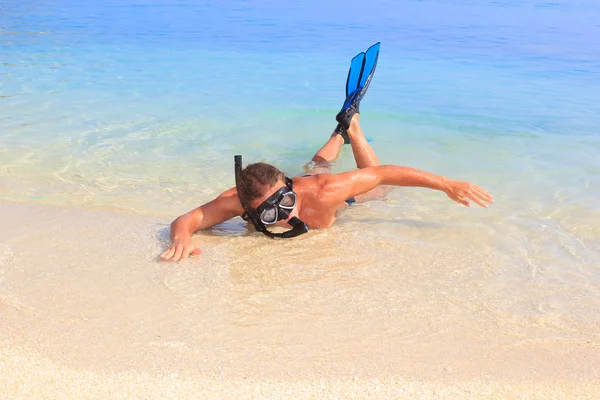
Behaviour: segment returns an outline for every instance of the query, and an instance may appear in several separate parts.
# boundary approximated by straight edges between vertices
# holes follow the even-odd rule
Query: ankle
[[[359,119],[359,115],[357,112],[352,118],[350,122],[350,124],[348,130],[347,130],[349,134],[353,133],[358,130],[360,129]]]

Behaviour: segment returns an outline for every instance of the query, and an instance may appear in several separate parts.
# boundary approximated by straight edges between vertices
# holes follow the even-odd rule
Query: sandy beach
[[[375,252],[347,254],[352,232],[318,231],[299,242],[275,243],[256,235],[247,235],[241,223],[195,236],[204,251],[201,257],[179,264],[161,263],[156,257],[168,242],[168,217],[5,202],[0,204],[2,223],[0,233],[0,392],[7,398],[376,398],[597,398],[600,394],[600,326],[547,315],[510,315],[485,299],[486,274],[498,261],[486,254],[469,254],[451,249],[429,252],[426,245],[401,244],[395,261],[376,258],[377,241],[363,241]],[[465,263],[478,265],[478,271],[462,267]],[[283,249],[285,256],[272,258]]]

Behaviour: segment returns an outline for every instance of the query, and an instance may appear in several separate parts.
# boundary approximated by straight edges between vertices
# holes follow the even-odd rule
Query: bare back
[[[294,189],[298,196],[299,200],[299,218],[306,223],[312,228],[329,228],[335,221],[337,212],[347,207],[346,199],[342,196],[331,193],[329,174],[320,174],[293,178]]]

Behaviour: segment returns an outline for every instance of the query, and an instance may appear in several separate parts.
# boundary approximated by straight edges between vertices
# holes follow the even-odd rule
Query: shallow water
[[[500,1],[489,4],[451,1],[417,2],[381,2],[366,9],[362,3],[306,1],[295,5],[278,2],[178,2],[168,6],[116,0],[100,2],[3,1],[0,25],[0,200],[109,209],[173,217],[209,200],[233,184],[233,154],[243,154],[246,161],[265,160],[297,175],[335,127],[334,116],[342,102],[349,58],[376,41],[383,42],[378,69],[361,109],[361,122],[382,162],[408,165],[479,184],[495,195],[496,203],[488,210],[461,208],[436,192],[398,188],[385,200],[349,208],[329,233],[318,231],[290,243],[270,242],[246,233],[239,220],[223,225],[197,239],[215,246],[202,263],[223,268],[222,257],[233,260],[226,279],[247,281],[250,299],[273,278],[277,290],[264,294],[273,305],[280,296],[291,296],[282,280],[296,281],[334,273],[349,285],[362,273],[370,286],[351,293],[340,292],[337,300],[390,306],[412,286],[398,286],[407,272],[413,279],[408,282],[434,293],[431,315],[449,310],[444,297],[451,293],[459,313],[505,321],[532,321],[555,334],[581,338],[597,334],[600,287],[600,101],[600,26],[600,6],[591,1],[527,2]],[[183,268],[173,290],[189,291],[196,272]],[[280,313],[243,314],[239,318],[263,327]],[[344,148],[336,169],[340,171],[354,167],[350,149]],[[311,305],[323,309],[330,299],[326,296]],[[309,260],[300,253],[309,248],[317,257]],[[406,244],[410,246],[414,261],[402,253]],[[269,251],[259,254],[254,248],[258,242]],[[284,253],[283,263],[269,257]],[[415,294],[407,302],[425,301]],[[333,252],[337,245],[352,251]],[[345,271],[351,264],[364,269]],[[359,292],[372,299],[356,299]],[[399,268],[394,276],[388,267]]]

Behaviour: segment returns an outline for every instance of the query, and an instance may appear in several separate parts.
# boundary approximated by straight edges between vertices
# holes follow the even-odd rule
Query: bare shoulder
[[[237,195],[237,191],[236,187],[233,187],[225,191],[218,195],[216,199],[223,198],[238,198],[239,201],[239,199]]]
[[[302,177],[294,178],[294,188],[303,193],[305,197],[312,198],[322,204],[334,204],[342,202],[348,197],[346,193],[349,193],[352,179],[352,173],[342,173],[340,174],[319,174],[306,177]]]
[[[377,187],[381,183],[381,178],[378,172],[378,167],[368,167],[337,174],[332,174],[326,177],[323,183],[323,191],[334,201],[342,201],[367,192]]]
[[[370,181],[377,178],[377,167],[368,167],[366,168],[358,169],[346,172],[322,176],[324,177],[323,186],[329,187],[333,190],[338,190],[344,187],[348,187],[357,183],[357,182]]]
[[[335,174],[331,174],[318,174],[306,176],[297,177],[293,178],[294,188],[296,191],[309,192],[321,196],[326,192],[330,190],[333,185],[336,185],[336,179],[334,178]]]

